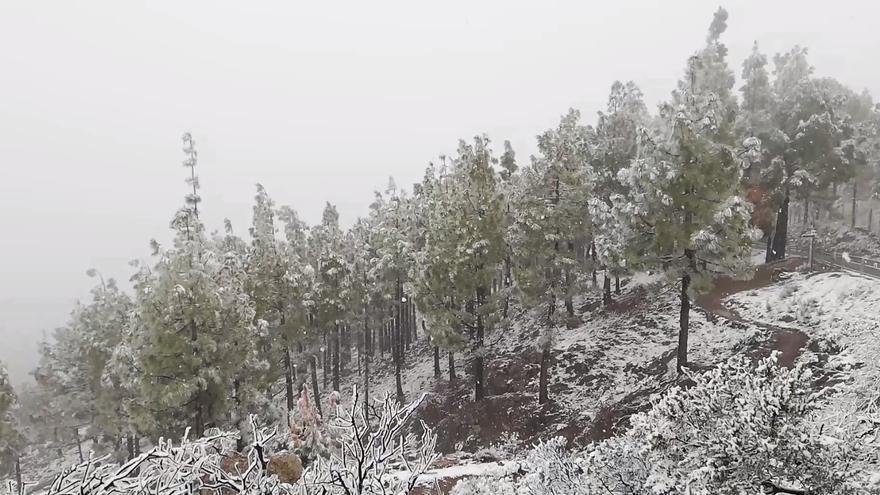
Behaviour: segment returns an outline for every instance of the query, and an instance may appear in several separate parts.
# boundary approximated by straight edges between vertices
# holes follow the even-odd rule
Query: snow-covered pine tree
[[[314,263],[315,281],[310,298],[314,301],[314,324],[316,329],[320,331],[323,338],[325,384],[332,373],[334,391],[339,391],[340,373],[340,349],[341,325],[343,325],[348,299],[349,266],[343,252],[343,233],[339,226],[339,216],[335,206],[327,203],[323,212],[321,224],[312,229],[309,241],[312,263]],[[321,399],[315,397],[316,402]]]
[[[350,294],[351,300],[349,304],[350,316],[354,328],[360,326],[358,349],[358,358],[363,367],[363,405],[366,411],[370,403],[370,388],[371,366],[374,356],[374,341],[381,317],[380,311],[375,310],[382,307],[381,285],[375,277],[377,272],[374,268],[379,261],[373,243],[374,237],[378,235],[375,226],[375,209],[371,208],[371,215],[366,218],[360,218],[347,234],[346,242],[347,254],[350,258],[351,274]]]
[[[771,260],[773,236],[774,217],[780,218],[775,213],[782,203],[784,195],[772,173],[772,154],[771,146],[778,132],[773,121],[773,112],[775,101],[767,68],[768,61],[766,56],[760,52],[756,41],[749,56],[743,61],[741,76],[743,84],[740,88],[742,102],[736,120],[735,127],[740,143],[749,140],[758,146],[755,158],[744,171],[743,182],[747,199],[754,205],[752,220],[754,225],[762,230],[767,236],[766,262]]]
[[[17,398],[4,363],[0,362],[0,476],[17,475],[17,484],[21,484],[19,459],[25,446],[25,440],[14,412],[17,405]]]
[[[775,200],[776,212],[772,240],[767,260],[785,258],[790,219],[789,213],[792,196],[804,200],[803,223],[808,221],[812,201],[819,200],[817,193],[827,189],[833,182],[840,181],[846,174],[840,144],[846,131],[845,114],[840,107],[846,97],[839,92],[840,86],[812,77],[813,69],[806,60],[806,48],[796,47],[788,52],[774,56],[773,100],[771,108],[772,130],[763,142],[770,165],[765,167],[763,179]]]
[[[248,293],[254,302],[258,325],[267,325],[267,330],[260,343],[260,351],[270,356],[270,367],[265,386],[271,388],[277,377],[283,376],[286,404],[288,415],[294,408],[297,395],[295,361],[292,356],[295,344],[302,348],[307,337],[309,301],[305,297],[311,288],[313,271],[305,258],[306,226],[299,219],[295,211],[289,208],[276,211],[274,204],[263,186],[258,184],[250,231],[251,243],[248,249],[247,262]],[[284,241],[277,236],[276,216],[284,223]]]
[[[443,314],[453,306],[451,287],[442,287],[441,279],[434,279],[431,284],[427,283],[428,275],[424,271],[426,264],[428,235],[433,225],[435,215],[444,208],[448,208],[448,202],[443,201],[444,197],[440,188],[449,188],[448,183],[443,184],[442,177],[447,173],[446,156],[440,158],[442,165],[439,177],[437,169],[433,163],[429,164],[414,196],[414,205],[415,215],[413,235],[415,262],[410,268],[410,275],[414,283],[414,291],[419,309],[429,324],[425,327],[434,350],[434,369],[436,378],[440,377],[440,351],[445,350],[448,355],[448,365],[449,381],[455,379],[454,362],[454,353],[463,349],[465,345],[465,339],[458,320],[436,320],[437,315]],[[439,304],[445,309],[441,311],[435,310],[433,304]]]
[[[412,293],[409,272],[414,260],[411,239],[412,222],[414,218],[412,201],[391,179],[383,196],[377,193],[373,208],[375,212],[374,221],[375,234],[372,244],[375,250],[376,261],[373,267],[373,277],[382,287],[392,312],[391,354],[395,369],[395,384],[397,400],[402,404],[405,399],[402,386],[402,369],[404,358],[404,349],[407,338],[404,324]]]
[[[82,433],[94,441],[94,447],[100,450],[119,450],[123,432],[128,430],[129,420],[121,407],[127,392],[118,385],[108,364],[114,351],[124,338],[123,330],[127,326],[133,307],[130,297],[120,290],[113,279],[105,280],[97,270],[89,269],[86,274],[99,280],[99,284],[91,290],[91,301],[77,304],[67,325],[56,330],[53,340],[42,345],[40,362],[34,374],[40,386],[51,392],[53,409],[65,420],[58,423],[61,438],[74,439],[79,445]],[[108,447],[102,449],[97,446],[106,440],[110,442]]]
[[[553,335],[559,320],[556,315],[557,305],[563,301],[568,319],[574,318],[573,296],[583,285],[591,268],[591,261],[586,255],[591,226],[587,205],[593,186],[594,176],[589,161],[590,130],[579,123],[579,113],[572,109],[562,119],[558,128],[546,132],[539,137],[539,149],[543,155],[522,171],[514,200],[514,219],[511,229],[511,242],[515,257],[514,272],[517,288],[528,306],[540,309],[546,317],[545,331],[539,341],[541,352],[541,369],[539,383],[539,403],[548,402],[547,390]]]
[[[519,167],[516,161],[516,155],[509,140],[504,140],[504,151],[499,161],[500,168],[499,175],[501,181],[499,188],[504,199],[505,217],[505,258],[502,269],[498,276],[497,290],[503,291],[504,303],[502,317],[506,320],[509,315],[511,300],[514,290],[513,263],[512,229],[515,223],[514,201],[520,177],[517,173]]]
[[[475,400],[482,400],[486,393],[484,384],[485,336],[493,330],[501,319],[504,299],[501,292],[491,292],[492,284],[504,260],[504,206],[493,167],[497,161],[492,155],[487,137],[476,137],[472,145],[462,141],[448,171],[443,170],[428,202],[425,245],[420,257],[419,276],[417,282],[419,299],[431,321],[432,337],[456,342],[464,336],[473,354],[473,369]],[[453,336],[457,328],[464,330],[464,335]]]
[[[249,418],[253,413],[269,421],[282,421],[287,415],[277,407],[274,400],[268,395],[274,381],[272,370],[273,354],[264,345],[270,338],[270,326],[266,320],[257,319],[254,302],[248,290],[251,275],[248,263],[249,244],[235,234],[231,223],[227,218],[224,222],[224,233],[215,232],[212,236],[212,248],[223,256],[223,266],[215,276],[219,286],[231,292],[223,296],[229,297],[228,303],[232,323],[250,317],[250,326],[242,328],[229,328],[227,335],[232,338],[231,343],[238,352],[229,363],[220,363],[221,368],[228,371],[231,381],[228,421],[239,430],[237,443],[238,450],[243,449],[252,434]]]
[[[155,266],[136,281],[138,317],[143,328],[134,347],[137,354],[136,360],[143,373],[140,387],[152,420],[153,436],[179,434],[189,425],[198,437],[210,426],[230,421],[234,407],[230,395],[241,370],[249,367],[253,359],[256,336],[253,306],[245,290],[241,259],[222,245],[207,239],[198,211],[199,183],[195,174],[196,156],[191,136],[187,133],[184,138],[186,158],[183,164],[192,171],[187,181],[194,191],[186,197],[186,205],[177,212],[171,224],[174,235],[173,247],[164,249],[154,241]]]
[[[857,224],[858,214],[857,206],[860,198],[870,198],[872,192],[870,187],[861,187],[869,185],[874,173],[873,167],[880,156],[880,148],[878,148],[878,136],[880,132],[878,128],[877,110],[872,97],[867,91],[857,94],[846,87],[847,99],[844,106],[848,119],[846,129],[846,133],[840,144],[840,148],[844,163],[844,170],[850,177],[849,181],[852,185],[850,215],[850,228],[855,228]]]
[[[754,149],[739,150],[734,147],[733,125],[736,107],[731,91],[734,79],[725,61],[726,49],[718,38],[726,25],[727,13],[721,8],[713,19],[706,47],[690,59],[687,75],[673,95],[673,102],[661,107],[662,127],[654,132],[643,130],[638,158],[618,174],[630,193],[615,203],[612,212],[627,234],[632,258],[628,264],[634,269],[664,270],[672,279],[680,281],[681,301],[677,369],[687,365],[687,354],[690,302],[694,294],[707,288],[716,274],[742,274],[749,268],[753,232],[750,226],[751,206],[739,195],[744,158],[752,156]]]
[[[618,178],[619,172],[635,158],[638,147],[639,129],[647,125],[649,118],[641,90],[632,82],[623,83],[616,81],[612,86],[606,110],[599,113],[592,144],[591,158],[594,186],[589,202],[590,217],[593,225],[593,240],[597,261],[605,270],[603,289],[603,302],[606,306],[612,302],[611,275],[615,280],[615,292],[620,294],[620,277],[628,271],[626,264],[626,235],[622,230],[624,226],[615,221],[615,216],[610,213],[615,201],[627,195],[628,191]]]

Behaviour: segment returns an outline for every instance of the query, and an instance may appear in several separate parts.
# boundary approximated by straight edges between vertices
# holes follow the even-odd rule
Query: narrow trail
[[[710,314],[735,322],[756,327],[766,331],[766,339],[754,343],[749,351],[749,355],[756,360],[769,356],[774,350],[781,353],[780,362],[787,367],[791,368],[810,341],[810,336],[802,330],[744,318],[736,312],[723,304],[724,299],[736,293],[763,288],[779,282],[781,273],[794,270],[798,265],[802,264],[802,260],[787,259],[782,261],[758,266],[755,274],[750,280],[737,280],[724,276],[718,278],[711,291],[696,298],[697,306]]]

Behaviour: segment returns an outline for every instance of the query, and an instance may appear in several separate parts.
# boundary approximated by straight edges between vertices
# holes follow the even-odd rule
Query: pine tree
[[[348,285],[350,268],[343,254],[343,233],[339,226],[339,217],[335,206],[328,203],[325,207],[322,218],[322,223],[313,229],[309,241],[315,273],[315,283],[310,297],[314,302],[314,316],[315,328],[321,330],[323,337],[325,382],[332,372],[333,389],[338,392],[340,379],[340,340],[341,326],[344,322],[349,289]]]
[[[531,307],[539,307],[546,316],[546,329],[539,341],[541,352],[541,371],[539,381],[539,403],[548,402],[547,387],[554,330],[558,323],[556,309],[559,302],[563,302],[569,319],[574,317],[573,296],[582,286],[591,268],[586,252],[591,225],[587,204],[593,189],[593,172],[589,162],[590,130],[579,124],[579,113],[572,110],[562,118],[559,128],[548,131],[538,138],[542,157],[535,160],[522,174],[514,200],[514,219],[511,229],[511,241],[516,259],[514,277],[527,305]]]
[[[673,103],[662,107],[663,126],[654,133],[643,131],[638,158],[619,174],[629,191],[627,199],[615,202],[612,212],[627,234],[632,256],[631,268],[661,269],[681,284],[680,330],[677,357],[678,370],[687,365],[687,354],[690,304],[693,294],[706,289],[716,273],[741,274],[749,269],[752,232],[749,225],[751,208],[739,194],[744,161],[741,157],[752,157],[753,149],[738,150],[734,147],[733,126],[736,106],[731,93],[733,78],[725,62],[726,49],[718,40],[726,21],[726,12],[719,10],[713,21],[706,47],[690,60],[687,75],[673,95]]]
[[[433,190],[427,214],[431,227],[427,231],[419,269],[418,292],[431,321],[432,337],[440,336],[445,330],[444,340],[468,342],[473,355],[474,398],[478,401],[484,398],[485,335],[493,330],[501,319],[504,298],[490,290],[504,259],[504,206],[493,167],[496,162],[489,148],[489,138],[477,137],[472,145],[460,141],[457,155],[452,161],[448,175],[442,176]],[[464,335],[452,336],[456,328],[464,329]]]
[[[764,179],[778,207],[771,248],[768,254],[768,261],[785,257],[790,220],[789,215],[790,204],[793,197],[804,200],[803,223],[807,223],[812,201],[816,201],[820,192],[849,176],[840,147],[841,141],[847,132],[845,113],[841,107],[846,98],[841,92],[840,85],[834,82],[812,78],[813,69],[806,60],[807,50],[797,46],[788,52],[774,56],[774,70],[772,116],[773,131],[762,142],[769,157],[769,166],[765,166]]]
[[[25,440],[13,411],[17,406],[17,398],[4,364],[0,361],[0,475],[14,474],[20,456],[24,447]]]
[[[648,114],[640,89],[632,82],[622,83],[618,81],[612,85],[606,112],[600,112],[593,139],[594,143],[591,155],[594,191],[589,201],[589,212],[593,225],[594,250],[598,261],[605,270],[603,293],[603,302],[606,306],[612,303],[611,284],[611,274],[615,279],[615,292],[620,293],[620,277],[627,272],[626,259],[627,246],[625,240],[624,226],[618,223],[610,212],[617,200],[626,196],[628,192],[617,176],[637,156],[639,129],[648,124]]]
[[[52,393],[52,405],[64,419],[59,423],[62,439],[72,435],[80,442],[80,427],[86,427],[85,434],[98,444],[105,439],[119,439],[129,427],[129,420],[121,406],[128,394],[119,384],[109,363],[114,351],[122,342],[133,304],[130,298],[120,290],[113,279],[105,280],[97,270],[91,269],[86,272],[91,277],[99,278],[100,283],[91,290],[91,301],[77,304],[67,325],[56,330],[53,341],[42,345],[40,362],[34,373],[39,385]]]
[[[264,322],[268,329],[260,344],[260,351],[271,357],[269,369],[263,387],[270,387],[277,376],[284,376],[286,406],[288,414],[294,409],[297,394],[296,385],[296,367],[293,356],[294,344],[303,345],[308,337],[308,309],[310,302],[305,298],[313,283],[313,271],[305,258],[307,228],[292,209],[286,207],[276,211],[274,204],[263,186],[258,184],[250,233],[252,241],[248,249],[246,268],[248,292],[254,303],[257,322]],[[276,224],[276,216],[284,225],[284,240],[279,239]]]
[[[191,136],[184,137],[186,159],[184,165],[192,170],[187,181],[194,191],[186,196],[186,206],[179,210],[170,225],[174,233],[174,246],[164,249],[153,241],[157,262],[150,271],[142,271],[135,284],[139,319],[143,328],[135,345],[138,366],[142,371],[141,390],[150,411],[154,434],[178,434],[190,425],[197,436],[201,436],[207,426],[231,420],[236,404],[230,401],[229,390],[234,390],[242,372],[255,365],[255,345],[254,308],[245,290],[241,258],[221,243],[207,239],[198,212],[199,198],[199,181],[195,174],[196,156]]]
[[[409,268],[414,260],[411,240],[412,236],[413,204],[404,191],[399,190],[392,179],[384,195],[377,194],[373,207],[376,233],[372,243],[377,258],[373,270],[373,276],[384,288],[385,296],[392,309],[392,358],[395,369],[395,384],[398,403],[403,403],[405,399],[402,386],[402,369],[408,330],[405,326],[411,293],[411,283],[409,279]]]

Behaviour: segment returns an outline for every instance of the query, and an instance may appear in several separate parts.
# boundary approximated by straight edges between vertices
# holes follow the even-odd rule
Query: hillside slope
[[[513,326],[488,337],[491,344],[487,358],[488,397],[478,404],[473,401],[467,356],[457,356],[458,380],[448,381],[446,360],[441,358],[442,378],[433,378],[433,356],[427,342],[421,339],[407,355],[404,386],[408,400],[425,391],[428,396],[419,414],[438,434],[438,446],[445,454],[458,451],[477,452],[499,443],[527,444],[561,435],[573,446],[608,437],[626,428],[628,415],[649,408],[651,395],[663,391],[680,380],[673,367],[678,333],[679,299],[677,289],[651,277],[640,277],[626,286],[613,306],[604,309],[598,289],[577,299],[577,326],[557,328],[550,382],[550,405],[540,406],[537,398],[540,353],[535,344],[541,328],[537,316],[523,311],[515,315]],[[694,369],[709,367],[742,352],[761,357],[775,349],[783,351],[783,362],[790,365],[806,346],[810,337],[797,330],[766,324],[759,319],[747,320],[729,309],[722,300],[732,293],[778,283],[780,267],[762,267],[751,281],[738,282],[722,279],[712,292],[699,298],[692,310],[689,361]],[[394,391],[392,367],[380,362],[371,387],[375,394]],[[359,377],[349,375],[349,386]]]

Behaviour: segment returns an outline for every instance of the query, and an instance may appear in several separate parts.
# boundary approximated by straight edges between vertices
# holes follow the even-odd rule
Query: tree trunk
[[[403,345],[401,337],[402,295],[402,288],[399,276],[396,285],[396,294],[397,298],[396,309],[396,314],[393,339],[394,353],[395,377],[396,397],[399,404],[403,404],[404,398],[401,375],[402,371],[402,357]]]
[[[416,304],[412,300],[410,305],[411,309],[411,324],[413,340],[414,344],[418,340],[417,326],[417,317]]]
[[[597,276],[596,263],[597,256],[596,249],[594,241],[591,240],[590,245],[590,254],[592,262],[592,271],[591,275],[593,288],[598,286]]]
[[[449,378],[450,382],[456,380],[455,365],[454,356],[454,352],[450,350],[448,353],[448,368]]]
[[[322,415],[320,398],[318,385],[317,370],[317,357],[313,354],[310,359],[311,369],[312,371],[311,376],[313,397],[313,401],[317,410],[319,415]]]
[[[131,460],[135,458],[134,440],[133,435],[129,434],[126,438],[127,448],[127,456],[128,454],[127,460]]]
[[[369,352],[364,352],[364,417],[368,418],[370,395],[370,389],[369,385],[370,381],[370,363],[371,357]],[[364,322],[364,334],[363,338],[364,342],[364,348],[366,348],[369,340],[369,334],[366,315],[365,317]]]
[[[56,453],[59,457],[63,455],[62,449],[61,446],[61,440],[59,439],[58,428],[57,426],[53,428],[53,441],[56,446]]]
[[[509,311],[510,301],[509,287],[512,285],[512,265],[510,253],[508,252],[505,257],[504,266],[504,283],[503,285],[506,291],[502,315],[503,319],[507,319]]]
[[[857,197],[857,178],[853,178],[853,191],[851,211],[852,215],[851,228],[855,228],[856,224],[856,219]]]
[[[25,495],[24,487],[22,481],[22,476],[20,460],[20,455],[16,454],[15,461],[15,465],[14,467],[15,471],[16,489],[18,495]]]
[[[330,375],[331,375],[331,364],[330,355],[332,354],[331,349],[331,345],[329,345],[328,332],[325,326],[323,330],[323,350],[322,354],[323,364],[323,385],[325,389],[328,387]]]
[[[484,380],[484,359],[483,355],[484,333],[485,331],[483,318],[480,310],[483,303],[485,288],[479,286],[476,291],[476,303],[473,308],[476,315],[476,332],[474,346],[475,355],[473,361],[474,387],[475,401],[480,401],[485,397]]]
[[[439,379],[441,375],[440,362],[440,357],[439,346],[433,346],[434,368],[434,377]]]
[[[284,338],[284,355],[285,377],[285,393],[287,410],[288,414],[293,411],[295,402],[294,399],[294,379],[289,346],[286,335]]]
[[[677,359],[676,370],[680,373],[687,364],[687,349],[688,343],[689,321],[690,299],[689,300],[688,290],[690,282],[690,275],[686,273],[682,278],[680,318],[680,327],[677,354]]]
[[[777,214],[776,225],[773,236],[772,257],[769,261],[784,259],[786,255],[787,240],[788,222],[788,217],[790,202],[788,191],[786,191],[782,204]]]
[[[197,438],[201,438],[204,432],[203,393],[201,385],[198,385],[196,390],[195,405],[196,409],[195,414],[195,421],[194,430]],[[190,342],[192,349],[192,355],[197,357],[198,353],[197,341],[198,333],[198,329],[194,321],[190,321]],[[77,442],[79,443],[78,433],[77,435]],[[81,451],[79,456],[82,457]]]
[[[333,376],[332,378],[333,390],[338,392],[340,388],[340,335],[341,331],[340,324],[337,323],[334,334],[333,347]]]
[[[411,315],[409,298],[405,298],[408,300],[403,304],[403,320],[404,344],[406,350],[410,349],[412,338],[412,333],[410,325]]]
[[[551,357],[550,347],[546,345],[542,348],[540,365],[539,386],[539,404],[546,404],[549,400],[548,388],[549,380],[549,369]]]
[[[378,346],[380,350],[380,358],[384,358],[385,349],[386,345],[386,323],[382,322],[378,334],[378,339],[379,341]]]
[[[73,427],[73,431],[75,440],[77,446],[77,450],[80,462],[84,462],[84,459],[79,431],[79,427]]]
[[[804,200],[803,225],[807,225],[809,222],[809,208],[810,204],[809,197],[808,195]],[[788,191],[786,191],[786,196],[785,194],[786,199],[787,199],[789,195]]]
[[[245,449],[245,440],[243,428],[244,424],[244,415],[239,414],[239,424],[237,426],[239,430],[239,434],[236,440],[236,451],[241,452]],[[240,382],[237,377],[233,382],[234,406],[236,411],[241,411],[242,405],[241,397]]]
[[[618,295],[621,293],[620,284],[620,279],[619,275],[615,275],[615,294]]]
[[[611,286],[611,280],[606,269],[604,276],[603,285],[603,305],[607,307],[612,303]]]
[[[867,225],[867,229],[869,233],[872,232],[873,228],[873,208],[870,208],[868,214]]]

